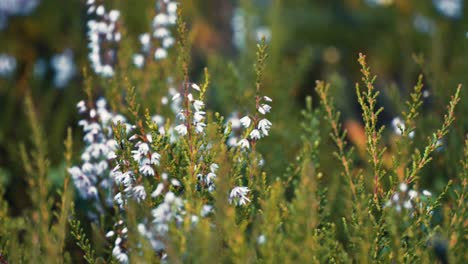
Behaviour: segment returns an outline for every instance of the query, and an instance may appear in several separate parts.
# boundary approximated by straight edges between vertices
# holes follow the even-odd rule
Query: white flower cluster
[[[41,0],[0,0],[0,30],[4,29],[8,23],[9,16],[23,16],[28,14],[32,12],[37,7]]]
[[[174,127],[174,130],[182,137],[188,134],[190,128],[193,126],[196,133],[203,133],[206,126],[204,122],[206,113],[204,110],[205,105],[203,101],[198,99],[194,99],[193,95],[188,91],[183,94],[185,102],[188,106],[180,109],[176,116],[176,118],[182,123]],[[180,100],[181,94],[177,92],[172,98],[173,101],[177,101]],[[197,84],[193,83],[190,87],[194,90],[200,92],[200,88]]]
[[[433,4],[437,11],[447,18],[456,19],[460,18],[462,17],[463,7],[463,0],[432,0]]]
[[[140,122],[137,126],[126,123],[124,116],[111,113],[106,109],[106,103],[104,99],[100,99],[96,104],[96,109],[90,107],[83,101],[77,104],[80,113],[88,115],[86,119],[79,122],[85,133],[84,139],[86,146],[81,158],[83,164],[69,169],[71,175],[81,197],[94,200],[105,199],[102,203],[106,206],[118,205],[121,214],[130,198],[138,203],[150,199],[156,203],[150,216],[139,220],[138,230],[150,243],[155,251],[159,253],[164,253],[164,238],[168,233],[170,223],[181,224],[186,215],[183,198],[176,196],[182,187],[181,181],[163,172],[161,153],[157,149],[160,136],[170,139],[170,144],[176,143],[192,132],[203,136],[206,126],[205,121],[206,117],[205,106],[201,96],[196,100],[192,94],[193,90],[203,93],[199,85],[189,82],[182,93],[172,88],[169,93],[172,98],[171,108],[176,112],[176,120],[174,124],[169,124],[169,132],[164,129],[165,117],[156,114],[151,118],[158,128],[158,139],[153,138],[155,134],[146,133]],[[248,116],[237,120],[237,126],[245,129],[244,134],[249,145],[261,138],[270,134],[271,122],[264,117],[272,108],[267,104],[272,101],[269,97],[256,97],[256,107],[257,113],[252,118]],[[127,230],[123,221],[119,221],[112,230],[107,233],[107,237],[114,239],[114,247],[112,253],[115,259],[122,263],[129,263],[128,250],[125,246],[126,234]],[[129,158],[117,157],[116,152],[120,145],[114,140],[111,125],[119,122],[125,130],[124,134],[132,145]],[[219,167],[217,163],[211,163],[206,170],[197,175],[197,190],[205,189],[212,193],[215,189],[215,181]],[[250,191],[248,187],[236,186],[229,193],[229,203],[239,206],[244,206],[250,202],[249,195]],[[203,218],[213,211],[213,207],[209,204],[205,204],[200,214]],[[198,215],[189,215],[193,225],[199,222]],[[151,183],[154,189],[149,196],[147,183]],[[209,143],[200,147],[209,149]],[[114,165],[114,169],[108,165],[111,160]],[[167,97],[162,103],[169,104]],[[237,148],[238,144],[231,146]],[[195,170],[200,171],[196,165]],[[246,150],[242,147],[239,151]]]
[[[135,54],[133,57],[133,62],[137,68],[141,68],[145,63],[145,59],[152,55],[156,61],[164,59],[168,56],[168,49],[174,45],[175,41],[169,28],[176,24],[177,18],[177,4],[175,1],[165,0],[157,0],[156,5],[156,13],[152,23],[152,34],[146,33],[140,35],[141,53]]]
[[[183,216],[185,213],[183,207],[183,202],[181,198],[177,197],[174,193],[169,191],[164,196],[164,200],[157,207],[152,210],[152,221],[148,225],[142,224],[142,223],[138,225],[138,230],[140,234],[149,240],[152,247],[155,251],[159,252],[165,248],[164,244],[160,239],[166,236],[169,230],[169,223],[175,221],[176,225],[180,225],[183,221]]]
[[[129,263],[129,261],[128,250],[124,247],[123,246],[124,243],[127,239],[128,229],[125,225],[123,220],[119,220],[118,222],[114,224],[114,232],[113,230],[106,233],[106,237],[110,239],[115,237],[114,242],[114,246],[112,252],[113,257],[120,263]]]
[[[76,67],[74,63],[73,56],[73,52],[68,49],[61,53],[54,55],[51,59],[51,65],[54,71],[53,84],[58,88],[62,88],[68,84],[70,80],[74,77],[76,71]]]
[[[260,117],[257,113],[254,117],[245,116],[239,120],[242,126],[250,132],[248,136],[240,140],[237,144],[239,146],[243,149],[249,149],[251,144],[262,138],[269,135],[269,130],[271,129],[272,123],[264,116],[271,111],[271,107],[268,103],[272,102],[271,98],[267,96],[262,97],[257,99],[257,110],[261,115]]]
[[[92,67],[95,73],[103,77],[110,77],[114,75],[114,67],[117,61],[117,46],[121,39],[121,34],[118,28],[118,20],[120,16],[120,12],[117,10],[111,10],[107,12],[103,4],[96,4],[96,0],[88,0],[87,3],[88,8],[87,11],[88,15],[92,15],[96,18],[88,20],[87,24],[88,30],[88,34],[87,32],[89,43],[88,47],[90,50],[89,59]]]
[[[12,75],[16,69],[17,63],[15,57],[12,56],[7,54],[0,54],[0,77],[8,77]]]
[[[209,168],[210,168],[210,171],[205,175],[201,174],[201,173],[197,175],[197,178],[199,182],[202,187],[207,189],[209,192],[213,192],[215,189],[215,182],[214,182],[217,176],[217,174],[216,173],[219,168],[218,164],[214,163],[212,163]]]
[[[106,103],[105,99],[99,99],[96,104],[96,109],[86,105],[85,101],[81,101],[76,105],[81,114],[86,114],[86,118],[78,122],[85,134],[83,138],[86,146],[81,156],[82,165],[73,167],[68,169],[73,181],[80,196],[84,199],[99,201],[101,203],[96,203],[96,208],[101,211],[103,205],[112,207],[112,194],[113,182],[109,175],[109,161],[114,159],[116,156],[115,152],[118,146],[117,142],[113,138],[111,124],[116,124],[119,122],[125,125],[128,132],[131,130],[131,126],[125,123],[125,118],[121,115],[110,113],[106,108]],[[105,201],[100,200],[105,198]]]
[[[418,197],[431,197],[432,193],[426,190],[423,190],[420,195],[416,190],[410,189],[406,183],[401,183],[398,188],[398,191],[391,196],[390,200],[385,203],[385,207],[389,207],[394,208],[397,212],[401,212],[403,209],[411,211],[417,206],[421,199],[418,199]],[[419,206],[423,206],[420,202]]]

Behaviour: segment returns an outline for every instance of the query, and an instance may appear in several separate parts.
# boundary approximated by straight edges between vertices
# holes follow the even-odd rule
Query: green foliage
[[[335,1],[319,4],[296,0],[286,8],[286,1],[275,1],[265,16],[254,17],[256,6],[248,1],[240,1],[246,12],[247,32],[254,32],[253,24],[260,18],[270,22],[273,33],[271,41],[263,37],[254,49],[254,37],[249,37],[235,59],[215,54],[206,57],[208,68],[199,62],[194,50],[199,48],[189,27],[198,23],[190,2],[187,9],[178,9],[177,34],[177,49],[169,53],[167,60],[149,62],[141,70],[130,65],[133,32],[132,13],[123,14],[129,24],[120,25],[126,37],[121,43],[115,77],[104,79],[84,70],[85,120],[98,123],[101,117],[90,111],[100,108],[94,99],[106,97],[111,115],[120,114],[126,118],[96,129],[110,141],[115,140],[115,157],[104,160],[106,166],[102,174],[112,180],[106,186],[104,178],[96,177],[96,195],[91,199],[81,197],[79,178],[71,170],[80,158],[81,150],[90,147],[87,142],[83,148],[82,132],[68,128],[63,152],[50,151],[50,145],[56,145],[56,137],[49,137],[49,125],[41,111],[45,104],[28,89],[24,102],[29,139],[23,139],[15,153],[22,161],[21,172],[27,182],[27,204],[16,214],[5,194],[7,181],[0,180],[0,261],[4,259],[11,263],[116,263],[120,262],[141,263],[352,263],[464,263],[468,261],[468,236],[467,231],[468,139],[464,114],[467,106],[466,93],[459,84],[450,98],[434,87],[451,84],[462,75],[455,69],[444,72],[438,54],[431,54],[429,62],[414,56],[422,72],[411,90],[394,88],[387,75],[377,78],[371,68],[380,74],[391,53],[382,54],[370,46],[370,63],[361,52],[355,64],[334,62],[336,49],[327,47],[324,75],[332,82],[316,81],[314,91],[307,86],[305,96],[299,95],[321,47],[310,45],[291,53],[303,39],[299,38],[291,45],[286,40],[298,33],[287,30],[291,22],[288,12],[300,5],[308,7],[326,21],[337,23],[328,12],[317,12],[328,6],[343,7]],[[395,0],[393,23],[404,32],[394,32],[391,26],[381,29],[390,34],[410,36],[397,17],[408,19],[401,9],[414,7]],[[349,73],[356,72],[359,65],[362,82],[355,85],[355,96],[345,96],[350,86],[339,68],[344,67]],[[167,87],[174,89],[181,96],[180,109],[174,114],[170,104],[161,103],[167,96]],[[408,66],[409,55],[401,62],[405,85],[410,82],[415,66]],[[58,186],[52,183],[50,174],[63,163],[68,171],[59,173],[62,180]],[[397,124],[388,125],[387,110],[397,111],[402,118]],[[132,186],[118,182],[116,172],[130,173]],[[150,174],[143,172],[144,158],[152,159],[156,153]],[[271,119],[272,129],[263,132],[259,124]],[[346,35],[345,39],[354,46],[365,41]],[[249,190],[238,196],[232,194],[237,186]],[[300,10],[293,10],[299,19],[311,20]],[[431,90],[431,105],[423,94],[429,86]],[[238,124],[240,117],[249,117],[248,125]],[[182,18],[188,12],[193,24],[184,22]],[[140,147],[144,143],[149,149],[140,157]],[[162,122],[155,122],[154,114],[164,117]],[[238,140],[246,140],[248,147],[239,146]],[[273,106],[271,112],[263,107],[267,102]],[[361,5],[345,1],[353,9]],[[177,131],[176,125],[187,129],[182,133]],[[348,31],[348,25],[339,28],[339,32]],[[331,42],[336,38],[329,35],[325,42]],[[136,196],[134,187],[145,194]],[[228,144],[235,135],[237,144]],[[402,44],[409,45],[410,40],[404,39]],[[362,20],[372,19],[362,14]],[[205,179],[212,174],[212,182]]]

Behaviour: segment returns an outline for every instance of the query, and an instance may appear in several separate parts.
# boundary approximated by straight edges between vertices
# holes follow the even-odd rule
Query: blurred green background
[[[272,136],[259,146],[269,165],[265,168],[271,177],[281,177],[299,146],[300,114],[306,94],[314,96],[314,106],[318,105],[314,91],[315,80],[324,79],[331,82],[338,107],[342,112],[342,120],[349,132],[349,140],[355,144],[359,154],[363,138],[359,107],[356,100],[354,84],[361,79],[356,57],[360,51],[367,54],[371,68],[378,77],[376,85],[381,93],[379,104],[385,107],[380,124],[387,126],[385,144],[391,147],[394,133],[390,123],[404,108],[404,103],[419,74],[424,73],[424,101],[422,117],[418,122],[414,140],[421,145],[429,134],[440,125],[445,110],[445,106],[458,83],[468,84],[468,2],[461,0],[327,0],[260,0],[254,1],[198,0],[180,2],[183,9],[183,19],[188,23],[192,45],[191,78],[199,81],[203,67],[207,66],[214,78],[208,96],[208,108],[228,116],[234,111],[245,111],[247,105],[252,104],[252,93],[254,82],[253,64],[255,56],[255,44],[259,36],[265,36],[269,45],[270,56],[263,94],[273,97],[272,121],[274,125]],[[111,80],[94,75],[89,66],[88,53],[86,0],[0,0],[0,184],[6,186],[6,199],[11,203],[12,213],[17,215],[28,203],[25,194],[27,185],[18,151],[19,142],[28,143],[30,133],[23,109],[23,100],[26,94],[31,94],[48,141],[48,152],[52,167],[50,177],[56,186],[60,185],[64,170],[63,143],[67,127],[77,128],[78,115],[74,105],[85,97],[83,71],[88,72],[97,96],[105,94],[107,88],[114,85]],[[149,30],[154,12],[155,0],[126,1],[122,0],[102,1],[107,8],[120,9],[123,37],[119,50],[118,75],[127,77],[138,89],[156,91],[146,98],[144,105],[156,111],[160,96],[167,93],[167,87],[161,83],[161,76],[148,68],[143,72],[131,67],[131,55],[139,51],[138,35]],[[431,163],[421,176],[423,184],[434,190],[441,190],[445,182],[456,174],[455,168],[462,153],[463,140],[468,128],[468,104],[466,89],[462,89],[462,103],[457,111],[458,120]],[[74,129],[75,152],[79,153],[82,143],[80,129]],[[324,154],[323,170],[336,170],[327,159]],[[334,148],[326,133],[323,137],[331,154]],[[174,49],[169,59],[175,62],[177,54]]]

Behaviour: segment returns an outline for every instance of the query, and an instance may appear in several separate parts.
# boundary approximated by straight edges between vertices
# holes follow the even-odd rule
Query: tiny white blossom
[[[200,91],[200,87],[196,84],[194,82],[191,86],[192,88],[198,91]]]
[[[133,56],[133,64],[138,68],[139,68],[143,67],[145,60],[144,56],[141,54],[136,54],[134,55]]]
[[[180,93],[175,93],[172,98],[172,101],[175,101],[179,99],[180,97]]]
[[[138,150],[141,154],[146,155],[149,151],[149,145],[146,143],[141,143],[138,148]]]
[[[188,132],[187,128],[184,124],[180,124],[182,125],[179,125],[174,128],[180,136],[185,136]]]
[[[168,54],[167,50],[166,50],[162,48],[157,48],[154,54],[154,58],[157,60],[165,59],[168,55]]]
[[[114,237],[115,232],[114,231],[110,231],[108,232],[107,232],[105,236],[108,238],[112,237],[113,235]]]
[[[151,164],[154,164],[159,165],[160,155],[159,153],[155,152],[153,154],[152,152],[151,159]]]
[[[198,111],[194,113],[194,121],[197,122],[201,122],[205,117],[203,116],[207,113],[203,111]]]
[[[417,197],[418,193],[416,191],[412,190],[411,189],[408,193],[408,194],[411,200],[412,199],[413,199]]]
[[[144,163],[141,167],[140,165],[139,171],[144,175],[149,176],[153,176],[155,175],[155,171],[154,170],[149,163]]]
[[[144,187],[142,185],[138,185],[138,186],[133,187],[132,192],[133,197],[138,201],[136,202],[140,202],[146,199],[146,193]]]
[[[402,192],[406,192],[408,188],[408,186],[404,183],[400,183],[399,188]]]
[[[252,140],[257,140],[261,138],[260,131],[256,129],[255,129],[251,131],[250,136]]]
[[[249,149],[250,147],[250,145],[248,139],[241,139],[241,140],[237,142],[237,146],[239,146],[243,149]]]
[[[111,10],[109,13],[109,18],[112,22],[116,22],[118,19],[120,15],[120,12],[117,10]]]
[[[160,195],[164,189],[164,185],[163,183],[159,183],[156,188],[151,195],[154,198]]]
[[[422,193],[423,195],[428,196],[432,196],[432,193],[426,190],[423,190]]]
[[[146,46],[150,44],[150,35],[147,33],[140,35],[140,43],[144,46]]]
[[[232,189],[229,195],[229,202],[232,203],[233,201],[238,205],[244,205],[251,201],[248,199],[246,195],[250,192],[250,191],[248,187],[243,187],[237,186]]]
[[[269,112],[270,112],[271,108],[272,107],[266,104],[262,104],[264,105],[261,105],[258,109],[259,112],[264,115]]]
[[[251,120],[249,116],[245,116],[239,120],[243,127],[244,126],[246,128],[248,128],[250,126],[251,122]]]
[[[258,129],[260,129],[264,135],[268,136],[268,133],[271,127],[272,123],[267,119],[263,119],[261,120],[260,120],[258,125]]]
[[[83,100],[79,102],[78,102],[77,106],[79,113],[84,113],[86,110],[86,105],[84,100]]]
[[[194,108],[196,111],[200,111],[203,107],[204,105],[203,101],[198,100],[194,100],[193,103]]]

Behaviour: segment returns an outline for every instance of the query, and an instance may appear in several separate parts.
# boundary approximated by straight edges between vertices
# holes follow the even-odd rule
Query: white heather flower
[[[163,39],[162,44],[163,48],[167,48],[166,49],[174,45],[175,41],[176,40],[172,37],[171,37],[168,36]]]
[[[159,183],[156,188],[151,195],[154,198],[160,195],[162,194],[160,193],[162,193],[164,189],[164,185],[163,183]]]
[[[175,101],[179,99],[180,97],[180,93],[175,93],[172,98],[172,101]]]
[[[7,77],[13,74],[16,69],[17,65],[16,58],[7,54],[0,54],[0,77]],[[0,8],[0,17],[1,15],[1,6]]]
[[[118,262],[124,264],[129,263],[129,260],[128,255],[122,252],[118,253],[120,254],[114,255],[114,256]]]
[[[395,133],[398,135],[402,135],[402,134],[405,129],[405,125],[403,121],[402,121],[400,117],[395,117],[392,121],[391,123]]]
[[[86,112],[86,105],[84,100],[83,100],[79,102],[78,101],[77,107],[80,114]]]
[[[198,85],[194,83],[191,85],[192,88],[198,91],[200,91],[200,89],[199,85]]]
[[[228,120],[231,122],[231,127],[232,129],[236,129],[240,128],[241,124],[240,119],[236,117],[232,117]]]
[[[273,101],[270,97],[266,96],[264,96],[263,99],[268,102],[272,102]]]
[[[463,0],[434,0],[432,1],[437,11],[448,18],[457,19],[461,17],[463,13]]]
[[[270,112],[271,108],[272,107],[266,104],[262,104],[258,109],[259,112],[264,115],[269,112]]]
[[[150,35],[147,33],[140,35],[140,43],[144,46],[148,46],[150,43]]]
[[[145,60],[144,56],[140,54],[136,54],[134,55],[133,56],[133,64],[138,68],[139,68],[143,67]]]
[[[167,9],[168,13],[175,14],[176,14],[177,8],[177,3],[175,2],[170,2],[169,4],[168,2]]]
[[[176,131],[180,136],[185,136],[188,132],[187,128],[184,124],[180,124],[182,125],[179,125],[174,128]]]
[[[140,202],[146,199],[146,193],[144,187],[142,185],[138,185],[138,186],[133,187],[132,192],[133,197],[135,198],[137,202]]]
[[[160,13],[156,15],[153,20],[153,25],[157,26],[162,25],[166,25],[168,22],[168,18],[167,14],[161,13]]]
[[[215,163],[212,163],[210,166],[210,171],[214,173],[219,169],[219,165]]]
[[[177,187],[181,186],[180,182],[176,179],[171,179],[171,184],[176,187]]]
[[[153,37],[156,37],[154,38],[160,39],[170,36],[170,31],[168,29],[164,28],[160,27],[162,28],[158,28],[153,31]]]
[[[201,216],[204,217],[205,217],[213,211],[213,206],[209,205],[203,205],[202,209],[201,210]]]
[[[412,204],[410,200],[408,200],[403,203],[403,207],[406,209],[411,209],[412,208]]]
[[[187,96],[187,98],[190,102],[194,101],[193,96],[190,92]]]
[[[73,52],[68,49],[61,53],[57,54],[52,57],[51,61],[51,65],[54,71],[54,76],[53,81],[54,85],[58,88],[62,88],[67,85],[74,76],[76,69],[75,64],[73,60]]]
[[[164,105],[167,105],[169,102],[168,98],[165,96],[164,95],[161,99],[161,103]]]
[[[246,128],[248,128],[250,126],[251,122],[251,120],[249,116],[244,116],[244,117],[240,119],[240,123]]]
[[[155,152],[153,154],[152,152],[151,159],[151,164],[159,165],[160,155],[159,153]]]
[[[408,194],[411,200],[412,199],[413,199],[417,197],[418,193],[414,190],[410,190],[408,193]]]
[[[142,162],[141,161],[143,157],[142,153],[140,151],[136,150],[132,150],[131,153],[134,160],[138,162]]]
[[[98,6],[96,10],[96,14],[100,16],[103,16],[105,12],[105,10],[104,6],[100,5],[101,6]]]
[[[228,146],[231,146],[232,147],[237,145],[237,138],[233,137],[230,137],[227,142]]]
[[[407,191],[408,187],[405,183],[400,183],[399,187],[400,191],[405,192]]]
[[[261,138],[260,131],[257,129],[255,129],[251,131],[250,136],[252,140],[257,140]]]
[[[186,117],[184,111],[179,111],[181,112],[177,113],[176,118],[182,121],[185,121],[186,119]]]
[[[261,245],[265,243],[266,242],[266,238],[265,235],[261,234],[263,235],[258,236],[257,241],[257,243]]]
[[[114,237],[115,232],[114,231],[110,231],[108,232],[107,232],[105,236],[108,238],[112,237],[113,235]]]
[[[400,135],[402,135],[405,130],[406,130],[406,126],[403,121],[400,117],[395,117],[392,121],[391,123],[395,134]],[[414,138],[414,131],[412,131],[407,135],[411,138]]]
[[[109,18],[112,22],[116,22],[118,19],[120,15],[120,12],[117,10],[111,10],[109,13]]]
[[[138,150],[141,154],[146,155],[149,151],[149,145],[146,143],[142,143],[138,146]]]
[[[244,205],[251,201],[246,196],[250,191],[248,187],[243,187],[237,186],[232,189],[229,195],[229,201],[230,203],[234,202],[238,205]]]
[[[428,196],[432,196],[432,193],[426,190],[423,190],[422,193],[423,195]]]
[[[206,124],[202,123],[197,123],[195,127],[195,131],[198,133],[202,133],[203,132],[205,127],[206,127]]]
[[[144,175],[149,176],[153,176],[155,175],[155,171],[154,170],[150,164],[149,162],[147,163],[145,163],[141,165],[139,169],[140,173],[142,173]]]
[[[168,52],[163,48],[157,48],[154,54],[154,58],[157,60],[165,59],[168,55]]]
[[[270,130],[272,123],[267,119],[263,119],[261,120],[260,120],[258,125],[258,129],[260,129],[264,135],[268,136],[268,131]]]
[[[193,106],[196,111],[200,111],[203,107],[204,106],[204,102],[199,100],[194,100],[193,102]]]
[[[114,201],[115,201],[117,205],[122,206],[123,204],[123,200],[122,195],[120,192],[118,193],[114,196]]]
[[[203,116],[207,113],[203,111],[198,111],[194,113],[194,121],[197,122],[201,122],[205,117]]]
[[[250,145],[248,139],[241,139],[241,140],[237,142],[237,146],[239,146],[243,149],[249,149],[250,147]]]

